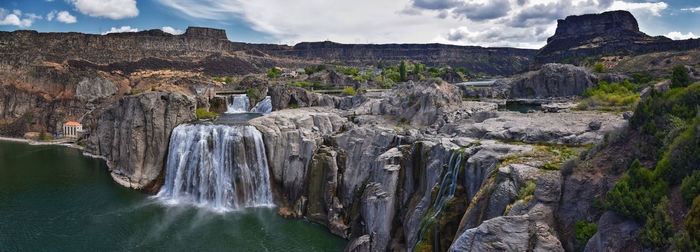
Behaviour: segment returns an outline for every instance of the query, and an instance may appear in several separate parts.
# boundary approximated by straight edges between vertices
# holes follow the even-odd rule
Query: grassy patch
[[[640,100],[639,94],[634,91],[637,86],[637,84],[632,83],[627,80],[625,80],[620,83],[612,82],[614,83],[608,83],[604,81],[600,82],[598,87],[589,89],[582,94],[584,98],[579,104],[577,108],[581,110],[592,109],[608,111],[623,110],[628,110]]]
[[[578,156],[583,148],[579,147],[572,147],[564,145],[553,145],[555,144],[541,145],[536,144],[531,146],[533,146],[534,150],[529,152],[514,154],[505,157],[500,160],[500,165],[504,166],[512,164],[530,164],[534,166],[538,166],[548,170],[559,170],[563,163],[570,159]]]
[[[198,108],[197,110],[196,108],[196,115],[198,119],[210,119],[215,117],[219,115],[219,114],[212,112],[205,110],[207,109],[202,108]]]

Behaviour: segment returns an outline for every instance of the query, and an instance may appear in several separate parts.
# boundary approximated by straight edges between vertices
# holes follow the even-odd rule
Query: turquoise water
[[[236,212],[219,213],[191,206],[167,205],[147,195],[119,186],[112,181],[103,161],[84,157],[77,150],[55,146],[35,146],[0,141],[0,251],[115,251],[134,250],[181,251],[186,250],[213,251],[342,251],[347,241],[331,234],[322,226],[303,220],[291,220],[280,217],[274,208],[257,208]]]

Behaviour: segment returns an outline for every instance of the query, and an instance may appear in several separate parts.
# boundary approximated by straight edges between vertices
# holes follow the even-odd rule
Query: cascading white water
[[[443,208],[453,199],[458,183],[459,171],[462,165],[463,154],[461,152],[453,151],[451,155],[445,175],[442,178],[435,200],[431,206],[432,214],[428,218],[423,220],[420,227],[418,239],[414,247],[418,245],[421,241],[428,229],[432,227],[431,223],[442,214]],[[433,235],[437,235],[436,231]],[[436,238],[433,242],[437,242]]]
[[[246,94],[242,94],[233,96],[231,100],[227,105],[227,109],[226,113],[245,113],[249,112],[253,113],[268,114],[272,111],[272,105],[270,96],[266,96],[265,99],[259,102],[249,111],[248,110],[250,105],[249,100]]]
[[[268,165],[261,134],[258,130],[251,126],[203,125],[182,124],[174,129],[171,136],[165,174],[165,184],[157,195],[159,198],[180,203],[192,203],[221,210],[233,210],[248,207],[269,206],[273,205]]]
[[[257,103],[254,108],[252,108],[250,112],[257,113],[265,114],[269,114],[272,110],[271,96],[266,96],[265,99]]]
[[[237,95],[233,96],[233,100],[228,104],[227,105],[227,109],[226,113],[244,113],[248,112],[249,104],[249,100],[246,94],[239,94],[241,95]]]

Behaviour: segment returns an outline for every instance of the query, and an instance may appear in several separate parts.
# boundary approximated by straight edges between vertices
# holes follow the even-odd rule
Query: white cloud
[[[694,13],[696,12],[700,12],[700,7],[697,7],[693,8],[682,8],[681,11],[689,11]]]
[[[48,21],[52,21],[56,15],[57,11],[55,10],[53,10],[47,14],[47,19]]]
[[[139,11],[136,5],[136,0],[67,0],[76,7],[77,10],[86,15],[94,17],[104,17],[112,19],[120,19],[139,16]]]
[[[68,11],[61,11],[57,13],[56,19],[57,21],[69,24],[72,23],[76,23],[77,21],[76,17],[71,15]]]
[[[17,26],[23,28],[29,27],[33,24],[34,20],[41,19],[42,17],[32,13],[26,13],[22,19],[22,12],[19,10],[13,10],[12,13],[0,7],[0,25],[8,25]]]
[[[262,0],[251,1],[233,0],[157,0],[162,4],[170,7],[190,17],[224,22],[239,19],[250,24],[252,29],[269,35],[280,42],[291,44],[303,41],[315,41],[330,40],[343,43],[427,43],[435,42],[468,45],[495,46],[512,46],[538,48],[546,43],[546,38],[553,35],[556,25],[556,20],[567,16],[601,12],[614,9],[626,9],[637,15],[645,15],[656,18],[669,6],[664,2],[635,3],[630,0],[543,0],[536,1],[510,0],[489,1],[485,0],[371,0],[337,1],[304,0],[292,1]]]
[[[668,4],[664,2],[653,2],[639,3],[619,1],[614,1],[612,5],[607,10],[627,10],[634,14],[635,16],[639,16],[643,15],[648,14],[656,16],[661,16],[662,11],[668,8]]]
[[[105,35],[110,33],[114,33],[131,32],[138,32],[138,29],[136,28],[132,28],[129,26],[122,26],[118,28],[114,27],[110,27],[112,28],[108,31],[102,33],[102,35]]]
[[[184,33],[183,30],[173,28],[173,27],[168,26],[164,26],[163,28],[162,26],[162,31],[168,33],[175,35],[183,34]]]
[[[688,34],[683,34],[683,33],[676,31],[672,31],[674,32],[670,32],[664,35],[665,36],[674,40],[682,40],[694,38],[696,38],[699,37],[691,32],[686,33]]]

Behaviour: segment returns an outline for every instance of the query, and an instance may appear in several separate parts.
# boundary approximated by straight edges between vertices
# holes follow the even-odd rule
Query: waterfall
[[[453,198],[458,184],[459,171],[461,167],[463,158],[462,159],[463,153],[455,151],[453,151],[450,157],[446,172],[442,178],[435,200],[430,209],[433,211],[428,211],[429,216],[423,220],[420,227],[418,239],[414,247],[415,248],[422,240],[429,228],[436,225],[432,225],[435,220],[440,217],[443,209]],[[433,233],[437,236],[437,231]],[[433,242],[437,242],[436,238]]]
[[[273,206],[268,165],[261,134],[258,130],[251,126],[203,125],[182,124],[176,127],[173,131],[171,136],[165,174],[165,183],[156,197],[169,201],[180,203],[190,203],[222,210],[239,209],[246,207]]]
[[[270,96],[266,96],[264,100],[257,103],[254,108],[252,108],[250,112],[257,113],[265,114],[269,114],[272,110],[272,105]]]
[[[253,113],[268,114],[272,111],[272,105],[270,96],[266,96],[265,99],[259,102],[248,112],[249,104],[249,100],[246,94],[239,94],[241,95],[236,95],[232,97],[231,101],[227,105],[227,109],[226,113],[245,113],[249,112]]]
[[[234,95],[232,101],[227,105],[227,109],[226,113],[244,113],[248,112],[249,104],[249,100],[246,94],[241,94],[239,95]]]

